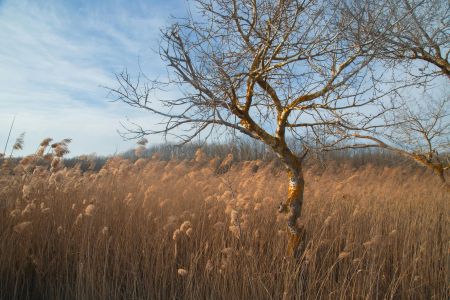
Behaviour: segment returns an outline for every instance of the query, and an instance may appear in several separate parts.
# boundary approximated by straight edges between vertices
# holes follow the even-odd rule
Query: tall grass
[[[295,259],[285,258],[285,217],[276,213],[279,202],[284,199],[287,188],[286,175],[272,163],[257,161],[219,163],[217,159],[198,154],[195,160],[179,160],[139,159],[134,162],[118,157],[110,159],[99,172],[81,172],[78,167],[66,168],[52,173],[45,167],[17,166],[15,172],[7,172],[0,177],[0,299],[279,299],[284,297],[288,299],[447,299],[449,271],[449,196],[432,175],[395,167],[377,167],[370,165],[356,169],[348,165],[330,166],[324,170],[307,168],[304,212],[302,218],[305,229],[301,255]]]

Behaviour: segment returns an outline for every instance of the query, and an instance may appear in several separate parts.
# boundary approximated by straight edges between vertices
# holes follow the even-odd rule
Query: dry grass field
[[[449,228],[450,197],[432,175],[393,167],[377,167],[370,164],[360,168],[330,166],[324,170],[307,169],[304,212],[302,218],[305,231],[302,244],[303,250],[296,259],[285,258],[286,240],[284,216],[276,213],[278,205],[285,197],[287,188],[286,175],[272,163],[253,161],[219,165],[219,160],[198,155],[195,160],[163,161],[156,158],[133,161],[119,158],[111,158],[99,172],[90,171],[82,172],[77,166],[51,172],[45,167],[28,166],[26,161],[12,172],[3,171],[0,180],[0,299],[282,299],[434,299],[449,299]]]

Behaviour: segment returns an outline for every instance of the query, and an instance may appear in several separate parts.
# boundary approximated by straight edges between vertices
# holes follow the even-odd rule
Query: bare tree
[[[340,11],[348,20],[353,20],[345,35],[351,40],[362,41],[373,46],[374,52],[378,58],[395,64],[416,61],[425,62],[417,68],[413,68],[418,76],[443,74],[450,80],[450,70],[449,57],[450,49],[449,45],[450,23],[450,6],[447,0],[402,0],[398,1],[390,0],[348,0],[339,2]],[[427,67],[432,68],[427,73]]]
[[[350,41],[365,41],[365,45],[370,47],[370,53],[380,61],[385,62],[385,67],[394,68],[398,74],[403,69],[416,78],[420,79],[420,85],[424,90],[420,100],[410,101],[405,101],[400,98],[418,98],[413,95],[396,94],[395,103],[403,102],[402,109],[391,116],[391,120],[395,119],[394,126],[382,134],[375,132],[357,133],[353,135],[358,138],[367,139],[381,147],[408,157],[434,171],[445,184],[450,188],[446,173],[450,166],[448,158],[449,152],[450,116],[448,81],[450,77],[449,55],[450,51],[450,8],[448,1],[436,0],[403,0],[399,1],[385,0],[372,0],[354,1],[350,0],[337,3],[342,17],[349,21],[345,36]],[[444,92],[438,97],[439,90],[435,87],[441,82]]]
[[[209,132],[217,126],[226,127],[261,141],[274,151],[285,167],[289,178],[287,201],[280,204],[279,211],[288,213],[287,230],[289,238],[287,255],[294,255],[302,236],[302,226],[297,222],[301,214],[304,193],[303,160],[311,145],[308,141],[319,139],[315,144],[331,149],[347,147],[368,147],[364,144],[344,144],[349,139],[355,139],[354,132],[369,131],[386,125],[379,122],[380,117],[398,107],[385,96],[401,89],[377,67],[371,54],[373,44],[364,41],[346,39],[345,32],[353,22],[340,18],[336,7],[322,1],[273,0],[197,0],[194,13],[163,30],[160,52],[162,58],[168,65],[169,77],[166,82],[143,81],[144,75],[133,79],[126,71],[117,75],[119,86],[110,90],[116,99],[164,118],[163,128],[148,130],[139,126],[129,130],[136,138],[149,134],[174,134],[186,143],[203,132]],[[155,103],[153,90],[166,86],[177,86],[182,95],[174,99],[159,99]],[[290,147],[286,141],[290,138],[299,139],[304,146],[300,149]],[[389,85],[389,89],[375,90],[375,84]]]
[[[431,95],[424,101],[417,101],[402,106],[402,110],[393,111],[391,117],[396,119],[395,125],[380,133],[368,132],[365,133],[361,131],[352,135],[357,139],[368,140],[375,144],[366,144],[385,149],[409,158],[433,171],[447,188],[450,189],[450,182],[447,174],[450,167],[450,99],[448,96],[437,99],[433,99]]]

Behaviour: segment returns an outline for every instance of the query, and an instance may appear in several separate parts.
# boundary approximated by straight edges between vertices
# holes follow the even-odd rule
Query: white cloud
[[[57,139],[68,137],[73,138],[72,151],[74,155],[96,152],[100,154],[111,154],[117,149],[122,152],[132,146],[133,142],[123,142],[116,130],[127,117],[141,121],[147,120],[150,125],[157,120],[148,120],[148,115],[144,112],[129,108],[123,104],[111,103],[106,97],[107,91],[101,86],[115,86],[113,74],[126,67],[136,72],[139,57],[143,66],[153,75],[164,72],[159,57],[149,49],[156,48],[159,28],[164,25],[170,13],[180,14],[181,0],[160,2],[136,1],[132,3],[125,1],[82,1],[73,3],[67,2],[63,5],[58,1],[25,1],[11,0],[0,3],[0,39],[2,43],[0,50],[0,132],[0,149],[4,147],[12,117],[16,114],[16,121],[13,132],[13,139],[22,131],[26,132],[24,155],[33,152],[40,141],[47,136]]]

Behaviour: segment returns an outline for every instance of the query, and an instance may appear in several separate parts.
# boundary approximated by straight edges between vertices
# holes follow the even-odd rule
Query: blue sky
[[[107,91],[101,86],[115,86],[114,74],[126,67],[132,72],[137,72],[139,61],[145,73],[150,76],[165,75],[165,70],[158,55],[154,51],[157,47],[159,28],[169,23],[171,16],[183,16],[188,8],[184,0],[148,1],[86,1],[0,0],[0,118],[0,151],[3,151],[10,124],[15,115],[16,119],[12,134],[12,140],[22,132],[26,132],[25,141],[25,149],[19,154],[23,155],[34,152],[42,138],[51,137],[57,140],[68,137],[73,139],[71,147],[72,155],[95,153],[104,155],[127,150],[135,143],[131,141],[123,141],[116,131],[127,118],[142,124],[151,125],[156,122],[143,111],[135,110],[121,103],[112,103],[107,96]],[[153,136],[151,142],[156,143],[161,142]]]

